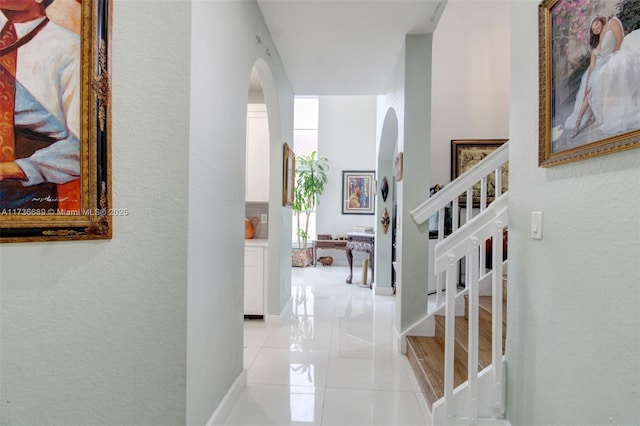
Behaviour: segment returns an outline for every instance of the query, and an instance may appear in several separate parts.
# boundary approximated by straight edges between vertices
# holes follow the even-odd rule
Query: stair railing
[[[446,279],[445,326],[445,352],[444,407],[448,420],[454,417],[463,418],[475,424],[479,416],[478,357],[479,327],[479,272],[482,266],[479,262],[481,250],[486,240],[493,237],[492,252],[492,352],[491,409],[494,417],[502,416],[504,412],[503,389],[502,346],[502,326],[503,320],[502,303],[503,249],[502,240],[505,229],[508,225],[508,194],[504,193],[485,210],[437,245],[435,249],[435,273],[445,272]],[[466,404],[453,404],[454,390],[455,305],[457,294],[457,282],[456,265],[459,260],[466,257],[470,262],[469,273],[465,291],[468,292],[469,320],[468,341],[468,400]]]
[[[503,192],[503,174],[508,173],[509,142],[505,142],[497,149],[453,181],[411,211],[410,213],[417,224],[422,224],[437,214],[438,219],[437,236],[439,242],[446,238],[445,219],[446,209],[451,208],[451,233],[455,232],[459,227],[461,208],[460,199],[464,199],[464,207],[477,205],[479,208],[465,208],[465,223],[470,221],[474,216],[484,211],[490,203],[491,197],[500,196]],[[442,299],[442,291],[444,287],[444,275],[438,273],[436,283],[436,306],[435,311],[441,309],[444,303]],[[484,265],[486,253],[483,246],[481,249],[479,263]],[[469,273],[470,261],[466,258],[465,267],[465,278]],[[429,274],[435,273],[433,265],[429,265]],[[493,187],[493,191],[489,192],[490,182]],[[493,181],[489,178],[493,174]],[[427,311],[427,315],[432,313]]]
[[[479,417],[487,417],[487,411],[491,412],[493,417],[501,417],[504,412],[502,346],[502,319],[503,233],[508,224],[507,193],[503,189],[503,175],[507,171],[509,143],[507,142],[413,210],[411,214],[416,224],[423,224],[438,212],[438,242],[435,248],[435,265],[429,265],[429,272],[437,275],[436,309],[404,331],[403,338],[412,329],[441,308],[445,307],[445,393],[441,406],[446,411],[447,423],[454,417],[467,419],[474,424]],[[492,372],[490,398],[491,407],[479,406],[480,399],[478,387],[479,295],[480,281],[487,278],[491,273],[492,311]],[[469,301],[468,384],[467,403],[454,403],[455,299],[464,293],[468,293]],[[491,271],[485,275],[485,241],[493,237]],[[465,258],[465,289],[458,294],[458,264]],[[446,235],[445,224],[445,210],[451,207],[451,225],[450,234]],[[464,207],[473,206],[478,208],[465,208],[465,223],[460,227],[461,197],[464,201]],[[446,288],[445,300],[441,300],[445,284]],[[493,194],[488,190],[493,184]]]

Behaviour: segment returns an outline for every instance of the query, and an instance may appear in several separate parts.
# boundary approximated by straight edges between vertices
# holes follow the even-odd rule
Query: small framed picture
[[[399,152],[395,158],[394,163],[395,167],[395,171],[396,181],[398,182],[402,180],[403,178],[403,152]]]
[[[374,187],[375,181],[375,171],[343,171],[342,186],[342,214],[356,214],[373,215],[375,210],[375,201],[374,197],[375,191]]]
[[[283,206],[290,206],[294,203],[295,169],[295,154],[289,147],[287,143],[284,143],[283,156]]]

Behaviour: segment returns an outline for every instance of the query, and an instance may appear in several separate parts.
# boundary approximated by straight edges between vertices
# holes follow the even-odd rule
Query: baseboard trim
[[[393,346],[393,350],[398,353],[407,355],[406,354],[406,339],[398,330],[394,325],[392,332],[393,330],[393,335],[394,335],[392,340]]]
[[[225,421],[232,409],[243,390],[246,388],[247,382],[247,370],[243,369],[225,395],[217,408],[205,426],[216,426],[223,425]]]
[[[392,296],[393,294],[393,288],[391,287],[380,287],[376,286],[375,289],[375,294],[377,295]]]
[[[289,319],[291,315],[292,311],[293,298],[290,296],[287,302],[279,315],[265,315],[265,324],[269,326],[279,326],[285,324]]]

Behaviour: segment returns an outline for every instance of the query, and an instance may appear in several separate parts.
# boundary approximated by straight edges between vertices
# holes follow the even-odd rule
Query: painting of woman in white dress
[[[628,19],[629,15],[640,16],[640,0],[613,1],[609,0],[568,2],[560,0],[552,9],[554,42],[552,49],[554,64],[551,72],[553,82],[551,154],[585,146],[609,138],[640,130],[640,30],[637,19]]]
[[[640,128],[640,30],[635,30],[624,37],[622,22],[616,17],[609,18],[597,15],[590,23],[591,41],[590,66],[584,75],[577,95],[573,113],[567,119],[565,128],[572,130],[572,136],[576,136],[585,127],[590,123],[606,134],[614,134]]]

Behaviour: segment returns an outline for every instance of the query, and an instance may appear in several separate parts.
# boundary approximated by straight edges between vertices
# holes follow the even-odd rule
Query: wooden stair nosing
[[[424,355],[420,349],[420,345],[412,339],[410,335],[407,339],[407,355],[410,364],[415,375],[421,390],[424,396],[429,409],[431,410],[433,403],[439,399],[440,397],[429,377],[431,377],[427,364],[424,360]]]
[[[414,370],[418,378],[419,383],[423,380],[427,381],[427,392],[424,393],[429,404],[433,403],[444,396],[444,341],[438,337],[407,336],[407,345],[413,352],[419,365],[418,371]],[[454,387],[458,386],[467,380],[467,370],[461,366],[460,362],[454,359]]]

